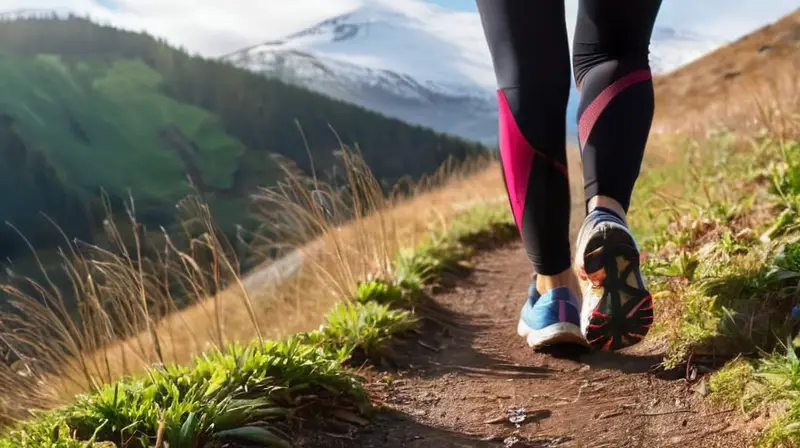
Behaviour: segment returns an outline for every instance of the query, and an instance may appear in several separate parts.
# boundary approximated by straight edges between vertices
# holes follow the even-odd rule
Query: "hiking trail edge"
[[[477,447],[717,447],[746,446],[756,422],[747,423],[734,409],[722,409],[711,406],[699,391],[701,380],[689,384],[684,375],[654,370],[663,357],[649,351],[646,342],[620,352],[594,352],[570,346],[543,352],[533,352],[516,333],[520,305],[530,280],[530,268],[520,243],[516,242],[494,251],[481,254],[474,272],[449,291],[435,296],[435,301],[449,312],[456,325],[447,328],[434,338],[433,348],[411,348],[409,366],[391,374],[392,381],[381,381],[382,372],[368,373],[368,389],[381,407],[374,420],[358,431],[354,437],[325,442],[325,446],[350,447],[424,448]]]

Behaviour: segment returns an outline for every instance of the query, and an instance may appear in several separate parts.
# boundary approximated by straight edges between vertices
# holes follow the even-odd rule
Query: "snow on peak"
[[[343,14],[331,18],[279,40],[262,44],[246,50],[250,55],[291,51],[311,54],[322,60],[355,65],[374,70],[382,70],[413,77],[421,81],[445,85],[477,85],[487,89],[493,87],[494,82],[490,59],[477,15],[449,10],[422,0],[391,1],[387,0],[362,0],[358,6]]]
[[[355,0],[342,13],[276,41],[266,42],[222,57],[239,66],[264,73],[403,120],[470,138],[491,140],[496,132],[495,78],[491,58],[478,13],[454,11],[422,0]],[[650,61],[655,74],[670,71],[719,46],[724,41],[670,28],[656,27],[652,38]],[[573,91],[570,100],[568,124],[570,132],[574,131],[574,117],[578,95]]]

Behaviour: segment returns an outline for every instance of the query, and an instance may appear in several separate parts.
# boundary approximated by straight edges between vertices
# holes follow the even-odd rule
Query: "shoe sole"
[[[593,348],[608,351],[619,350],[639,343],[647,334],[653,322],[653,304],[652,297],[648,292],[643,299],[630,298],[623,304],[620,291],[606,285],[606,278],[619,278],[620,265],[626,267],[633,263],[633,272],[640,276],[640,254],[633,237],[624,227],[611,226],[595,233],[588,242],[584,254],[584,265],[579,274],[585,280],[589,280],[595,288],[603,288],[601,299],[592,308],[592,312],[588,320],[586,330],[586,339]]]
[[[578,325],[564,322],[551,325],[542,329],[536,330],[532,329],[520,318],[517,331],[518,335],[525,338],[528,346],[535,349],[548,346],[563,344],[577,344],[590,347]]]

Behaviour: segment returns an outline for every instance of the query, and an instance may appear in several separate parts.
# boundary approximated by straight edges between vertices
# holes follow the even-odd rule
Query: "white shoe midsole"
[[[571,334],[580,338],[584,337],[579,326],[568,322],[562,322],[548,326],[542,329],[536,330],[531,328],[520,318],[517,331],[519,336],[526,338],[529,345],[536,345],[547,342],[549,340],[565,334]]]

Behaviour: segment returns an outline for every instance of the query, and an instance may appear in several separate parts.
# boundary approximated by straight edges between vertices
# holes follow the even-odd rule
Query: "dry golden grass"
[[[76,324],[61,292],[52,284],[39,285],[27,280],[28,288],[2,284],[3,291],[12,296],[17,313],[4,316],[0,335],[21,360],[10,366],[0,365],[0,415],[17,419],[33,408],[47,408],[70,400],[73,396],[126,375],[144,372],[154,363],[189,362],[193,354],[234,341],[247,341],[257,338],[277,338],[318,327],[324,314],[338,301],[352,297],[358,280],[388,274],[397,249],[415,244],[428,234],[432,223],[446,223],[468,203],[506,199],[497,163],[485,158],[461,164],[446,164],[438,173],[387,197],[358,157],[344,149],[348,171],[348,185],[338,190],[286,168],[287,180],[276,187],[263,190],[252,199],[261,206],[263,223],[274,231],[274,239],[261,242],[284,252],[295,247],[303,263],[294,276],[276,284],[242,278],[229,246],[215,230],[207,206],[190,197],[182,205],[196,234],[184,251],[167,238],[158,258],[136,262],[147,242],[137,239],[127,245],[114,223],[108,226],[109,240],[116,242],[115,251],[77,244],[64,253],[63,266],[73,284],[80,324]],[[178,311],[175,291],[181,291],[190,305]],[[131,212],[130,228],[141,228]],[[256,270],[269,268],[270,262]]]
[[[50,407],[121,376],[143,372],[153,363],[189,361],[193,354],[233,341],[280,337],[317,327],[333,303],[352,296],[358,280],[390,273],[394,254],[399,248],[414,245],[427,235],[432,225],[445,224],[466,206],[485,201],[506,201],[498,163],[482,159],[466,165],[447,165],[437,174],[386,197],[359,159],[344,149],[348,170],[347,188],[337,189],[301,175],[288,166],[286,182],[254,195],[265,225],[275,233],[260,243],[266,248],[274,248],[304,261],[293,277],[276,285],[259,280],[258,274],[242,277],[228,244],[216,233],[206,206],[190,198],[181,205],[192,218],[192,236],[187,247],[163,237],[155,259],[139,262],[139,252],[149,244],[138,239],[140,225],[131,213],[126,234],[134,236],[133,245],[114,223],[107,229],[115,251],[79,244],[66,244],[62,264],[72,282],[80,324],[76,324],[61,292],[52,284],[0,285],[13,298],[18,312],[0,317],[0,342],[15,348],[19,361],[12,366],[0,365],[0,418],[21,418],[29,409]],[[646,164],[662,162],[676,140],[719,125],[755,133],[764,128],[777,138],[799,137],[800,88],[797,84],[799,11],[777,24],[656,81],[657,115]],[[580,166],[576,150],[569,151],[573,181],[579,181]],[[186,297],[189,305],[178,310],[175,291]],[[261,272],[278,261],[269,260],[255,272]],[[771,50],[757,51],[768,44]]]
[[[765,128],[772,135],[782,138],[800,135],[797,116],[800,111],[800,86],[797,74],[800,70],[800,8],[777,22],[764,27],[681,68],[655,79],[656,99],[656,114],[653,134],[673,134],[678,132],[701,136],[713,128],[734,128],[754,134]]]

